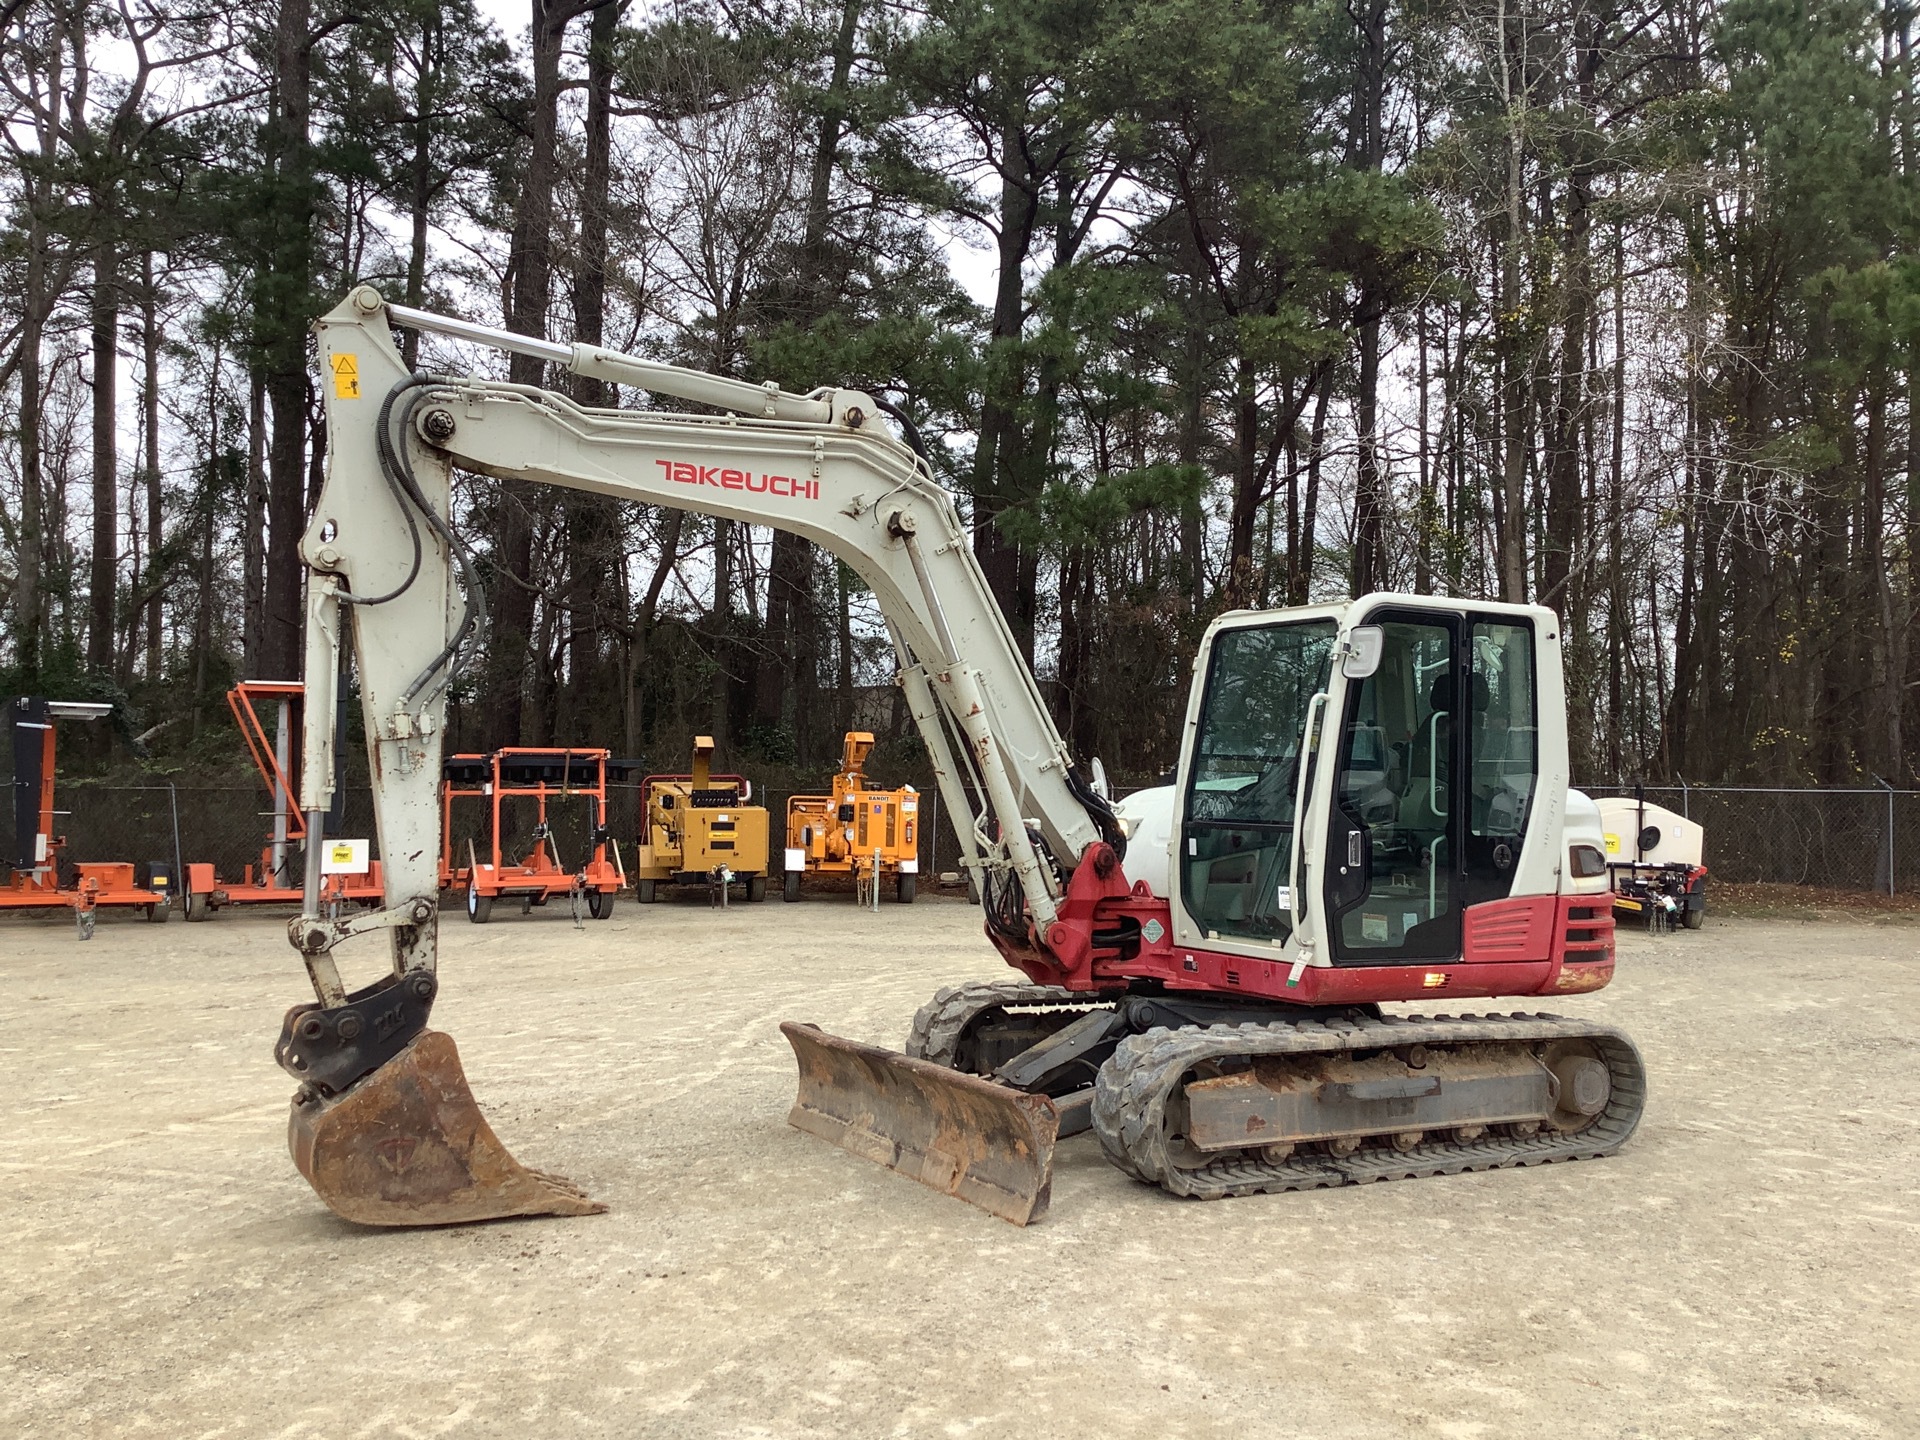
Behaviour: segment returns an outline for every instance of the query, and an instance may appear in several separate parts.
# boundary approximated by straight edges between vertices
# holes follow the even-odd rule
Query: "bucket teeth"
[[[797,1098],[788,1118],[791,1125],[1021,1226],[1041,1217],[1049,1204],[1052,1161],[1059,1121],[1054,1105],[1046,1096],[1029,1094],[923,1060],[832,1036],[811,1025],[784,1022],[780,1027],[794,1049],[799,1074]]]
[[[426,1029],[405,1049],[336,1098],[296,1095],[289,1123],[289,1143],[296,1165],[328,1207],[344,1218],[367,1226],[451,1225],[518,1216],[595,1214],[606,1209],[568,1179],[522,1166],[498,1140],[474,1101],[451,1037]]]

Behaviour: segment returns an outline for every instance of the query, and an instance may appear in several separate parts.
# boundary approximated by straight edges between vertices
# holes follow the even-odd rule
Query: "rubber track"
[[[921,1007],[915,1015],[905,1049],[907,1056],[928,1060],[952,1068],[959,1044],[972,1020],[984,1011],[997,1007],[1012,1009],[1062,1005],[1085,1001],[1087,997],[1060,987],[1010,981],[1006,982],[972,982],[939,990],[931,1001]]]
[[[1611,1154],[1633,1134],[1644,1106],[1645,1070],[1633,1041],[1615,1027],[1549,1015],[1516,1012],[1511,1015],[1397,1016],[1155,1030],[1124,1039],[1099,1072],[1093,1104],[1093,1127],[1110,1162],[1135,1178],[1183,1196],[1213,1199],[1592,1158]],[[1188,1073],[1210,1059],[1368,1050],[1414,1044],[1527,1043],[1564,1039],[1589,1040],[1609,1069],[1613,1092],[1595,1123],[1577,1134],[1557,1134],[1545,1128],[1530,1138],[1490,1135],[1468,1142],[1440,1138],[1405,1152],[1368,1144],[1348,1157],[1300,1153],[1276,1163],[1233,1154],[1199,1169],[1184,1169],[1170,1162],[1165,1124],[1165,1104]]]

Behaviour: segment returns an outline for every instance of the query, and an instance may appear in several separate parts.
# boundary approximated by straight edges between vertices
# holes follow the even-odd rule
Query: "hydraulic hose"
[[[407,592],[418,577],[424,556],[418,521],[423,518],[459,563],[463,585],[463,614],[459,625],[443,649],[413,681],[400,699],[401,707],[410,707],[435,678],[450,669],[452,660],[468,642],[479,643],[486,633],[488,616],[478,570],[466,544],[427,499],[420,486],[407,444],[395,440],[396,429],[403,434],[409,431],[415,409],[425,398],[425,388],[435,383],[431,376],[418,372],[395,386],[384,398],[376,425],[376,444],[382,474],[399,505],[412,542],[412,561],[406,578],[394,589],[380,596],[358,596],[341,589],[338,597],[345,603],[368,606],[386,603]]]
[[[417,578],[423,559],[423,547],[415,514],[395,460],[392,441],[391,420],[396,403],[403,393],[431,382],[425,374],[415,374],[394,387],[383,400],[376,425],[376,441],[382,474],[399,505],[408,528],[412,549],[411,565],[406,576],[398,586],[380,596],[362,596],[353,594],[343,586],[335,593],[340,603],[370,607],[390,602],[409,590]]]

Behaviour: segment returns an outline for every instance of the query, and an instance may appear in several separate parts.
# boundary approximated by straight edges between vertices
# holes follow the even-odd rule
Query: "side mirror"
[[[1379,626],[1357,626],[1347,633],[1340,671],[1347,679],[1365,679],[1374,674],[1379,666],[1384,650],[1384,630]]]

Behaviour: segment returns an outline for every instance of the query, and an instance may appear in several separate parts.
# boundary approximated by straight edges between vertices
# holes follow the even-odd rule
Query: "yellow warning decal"
[[[1606,853],[1613,854],[1620,853],[1621,843],[1617,834],[1605,834],[1604,838]]]
[[[357,356],[351,353],[340,353],[332,356],[330,361],[334,387],[335,399],[360,399],[360,392],[357,367]]]
[[[333,863],[343,865],[352,863],[354,859],[354,847],[349,843],[342,843],[331,846],[331,859]]]

